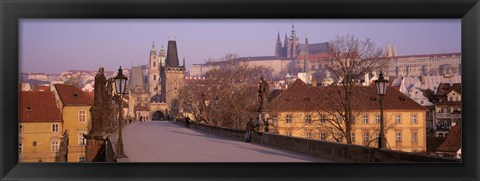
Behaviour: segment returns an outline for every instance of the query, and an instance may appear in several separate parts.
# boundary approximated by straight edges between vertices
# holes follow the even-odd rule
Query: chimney
[[[365,83],[367,86],[370,85],[369,75],[368,71],[365,75]]]

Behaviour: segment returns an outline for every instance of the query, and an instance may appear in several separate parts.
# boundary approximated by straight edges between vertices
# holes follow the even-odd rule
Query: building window
[[[418,132],[412,132],[412,138],[411,136],[412,140],[411,139],[412,143],[417,143],[418,139],[417,136],[418,138],[417,133]]]
[[[86,157],[85,156],[82,156],[78,157],[79,162],[86,162]]]
[[[277,115],[273,115],[272,118],[274,124],[277,123],[278,119],[278,116]]]
[[[287,137],[288,136],[292,136],[292,132],[286,132]]]
[[[153,75],[153,80],[156,80],[156,75]]]
[[[321,133],[320,134],[320,140],[325,141],[326,139],[326,134],[327,133],[323,132]]]
[[[338,124],[342,124],[343,123],[342,116],[341,115],[337,115],[336,118]]]
[[[78,133],[78,145],[81,146],[85,146],[86,144],[86,139],[83,135],[85,134],[82,132],[80,133]]]
[[[78,121],[81,123],[85,123],[86,121],[86,111],[84,110],[79,110],[78,113]]]
[[[156,67],[156,63],[157,62],[153,61],[153,67]],[[155,57],[154,56],[154,58],[155,58]]]
[[[19,124],[19,128],[18,132],[21,133],[23,132],[23,125],[21,124]]]
[[[355,133],[352,132],[351,135],[351,142],[354,143],[355,143]]]
[[[417,124],[417,114],[411,114],[411,123],[413,124]]]
[[[396,142],[401,142],[402,141],[402,137],[401,132],[396,132],[395,134],[395,138]]]
[[[33,141],[32,144],[33,147],[37,146],[37,142],[35,141]]]
[[[307,132],[306,134],[306,138],[309,139],[313,138],[312,137],[312,133],[311,132]]]
[[[326,120],[326,116],[324,115],[320,115],[320,124],[325,124]]]
[[[58,152],[59,150],[59,142],[57,141],[52,141],[51,144],[51,152]]]
[[[420,102],[423,106],[424,102],[422,99]]]
[[[367,132],[363,133],[363,142],[369,142],[369,134],[370,133]]]
[[[368,124],[369,120],[369,115],[368,114],[364,114],[363,117],[363,124]]]
[[[55,133],[59,131],[59,124],[58,123],[54,123],[53,125],[52,123],[52,132]]]
[[[395,117],[395,123],[397,124],[401,124],[401,114],[396,114]]]
[[[292,116],[289,114],[287,114],[285,119],[286,121],[286,123],[292,123]]]
[[[380,115],[379,114],[375,114],[375,124],[380,124]]]
[[[337,135],[337,141],[339,142],[343,142],[343,133],[342,132],[338,132]]]
[[[309,124],[312,123],[312,115],[309,113],[306,114],[305,122]]]
[[[18,147],[18,153],[21,154],[23,153],[23,143],[21,142],[19,142]]]

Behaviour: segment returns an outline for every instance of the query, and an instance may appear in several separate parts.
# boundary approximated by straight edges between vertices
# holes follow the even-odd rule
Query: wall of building
[[[68,154],[68,162],[79,162],[79,157],[85,156],[85,151],[86,147],[79,145],[79,141],[82,137],[78,134],[81,133],[87,134],[91,128],[91,123],[90,106],[64,106],[63,110],[64,130],[68,130],[69,139]],[[86,121],[83,123],[79,122],[79,111],[82,110],[86,112]]]
[[[58,141],[59,149],[62,135],[62,122],[35,122],[31,123],[27,122],[21,123],[22,129],[19,135],[19,142],[22,143],[23,150],[21,154],[19,154],[19,162],[39,162],[40,160],[43,162],[55,162],[57,152],[52,152],[52,141]],[[58,132],[52,132],[52,124],[59,124]],[[33,145],[34,140],[36,142],[36,146]]]
[[[388,149],[410,152],[422,152],[426,151],[426,128],[425,111],[384,111],[384,128]],[[311,133],[311,139],[317,140],[321,140],[321,135],[323,132],[326,136],[326,141],[336,141],[331,133],[332,125],[326,121],[322,124],[318,113],[311,113],[313,122],[309,124],[305,122],[306,112],[282,112],[277,115],[276,129],[279,134],[284,135],[289,135],[297,137],[307,138],[307,133]],[[379,115],[380,111],[370,111],[372,112],[361,113],[361,115],[357,117],[355,124],[352,125],[352,133],[354,133],[354,144],[375,147],[377,147],[377,142],[375,141],[376,135],[379,131],[380,124],[375,123],[375,115]],[[412,114],[417,114],[417,123],[413,124],[410,119]],[[395,115],[401,115],[401,123],[399,124],[395,123]],[[368,124],[363,124],[363,114],[368,114]],[[363,133],[368,133],[369,137],[368,142],[363,141]],[[292,123],[286,123],[286,114],[291,115]],[[412,142],[412,133],[417,132],[417,137],[416,142]],[[401,133],[401,142],[396,142],[396,133]],[[342,143],[346,143],[346,139],[343,139]],[[330,115],[327,119],[333,119]],[[323,113],[323,115],[328,115],[327,113]]]

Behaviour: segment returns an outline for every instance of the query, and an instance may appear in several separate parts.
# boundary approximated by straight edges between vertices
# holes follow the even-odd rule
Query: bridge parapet
[[[382,150],[375,148],[364,146],[340,143],[308,139],[288,136],[271,133],[257,132],[252,136],[252,142],[259,144],[278,148],[291,151],[305,154],[327,159],[340,162],[461,162],[458,160],[445,158],[417,153],[412,153],[390,150]],[[236,140],[243,141],[245,131],[241,130],[217,127],[199,123],[197,124],[191,124],[191,127],[217,135],[231,138]],[[185,125],[185,121],[181,120],[174,123],[176,124]]]

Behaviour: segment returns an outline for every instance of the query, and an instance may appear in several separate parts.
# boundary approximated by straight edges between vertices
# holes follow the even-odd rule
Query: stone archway
[[[161,121],[166,120],[166,116],[165,115],[162,111],[158,110],[154,112],[151,117],[152,119],[152,121]]]

